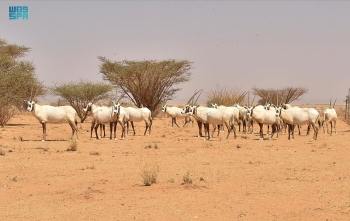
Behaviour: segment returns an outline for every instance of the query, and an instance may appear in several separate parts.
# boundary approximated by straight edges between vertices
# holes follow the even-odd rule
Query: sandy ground
[[[220,134],[219,139],[216,135],[209,142],[196,136],[198,132],[197,125],[189,125],[184,128],[171,128],[171,118],[155,118],[150,136],[142,136],[145,128],[144,123],[135,123],[137,136],[129,136],[124,140],[110,140],[106,138],[90,140],[90,119],[80,125],[79,138],[76,151],[66,151],[74,143],[69,140],[71,130],[68,124],[51,124],[47,126],[47,142],[42,142],[42,125],[29,113],[23,113],[12,119],[6,127],[0,129],[0,166],[0,220],[294,220],[350,220],[350,127],[340,119],[337,123],[337,133],[332,136],[320,132],[317,141],[311,141],[312,136],[305,136],[305,125],[301,136],[296,136],[296,140],[288,140],[286,132],[281,134],[278,140],[258,140],[258,129],[255,123],[254,134],[245,134],[239,131],[235,140],[232,135],[226,140],[226,132]],[[150,186],[144,186],[141,171],[148,168],[158,173],[157,182]],[[120,138],[120,125],[116,135]],[[192,184],[184,182],[192,180]]]

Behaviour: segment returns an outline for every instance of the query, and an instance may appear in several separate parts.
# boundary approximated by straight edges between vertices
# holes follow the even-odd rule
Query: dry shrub
[[[236,88],[228,88],[225,86],[216,85],[215,88],[210,91],[207,95],[207,106],[210,107],[212,103],[215,103],[219,105],[231,106],[235,104],[236,103],[241,103],[245,98],[245,94],[246,96],[247,92],[241,92],[240,89]]]
[[[5,156],[6,153],[4,149],[2,148],[0,148],[0,154],[1,156]]]
[[[193,181],[191,177],[191,174],[188,170],[187,172],[183,177],[183,184],[182,182],[183,186],[185,184],[192,184]]]
[[[67,147],[67,151],[76,151],[78,146],[78,144],[77,140],[71,140],[68,149]]]
[[[140,171],[140,175],[145,186],[150,186],[158,181],[157,180],[157,179],[159,171],[159,166],[157,163],[153,162],[146,162],[143,160],[141,160],[139,166]]]

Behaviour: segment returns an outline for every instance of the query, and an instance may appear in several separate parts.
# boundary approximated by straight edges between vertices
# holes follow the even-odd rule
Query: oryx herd
[[[288,139],[294,139],[294,128],[297,124],[300,136],[300,125],[308,125],[307,136],[311,127],[314,131],[313,140],[317,139],[319,127],[323,126],[323,132],[333,134],[333,129],[336,134],[336,128],[337,114],[334,108],[335,103],[331,106],[323,111],[323,116],[314,108],[302,108],[288,104],[273,105],[273,104],[242,106],[235,104],[231,106],[225,106],[212,103],[212,107],[207,107],[195,104],[202,92],[202,89],[192,95],[184,107],[172,107],[165,105],[162,106],[162,112],[167,113],[171,118],[172,123],[171,128],[174,124],[179,127],[175,119],[186,119],[183,127],[189,122],[197,121],[198,127],[198,136],[203,138],[202,129],[204,124],[204,137],[209,140],[218,128],[217,137],[225,125],[227,132],[226,140],[233,130],[235,140],[237,136],[235,124],[238,125],[238,132],[240,132],[242,127],[242,132],[247,133],[253,133],[253,125],[255,121],[260,126],[259,139],[264,140],[263,125],[271,126],[272,130],[270,138],[271,140],[276,133],[276,138],[283,127],[288,130]],[[130,121],[133,131],[133,135],[135,135],[134,122],[145,122],[145,127],[144,135],[150,135],[152,124],[152,115],[150,110],[145,107],[138,108],[132,107],[123,107],[118,101],[109,106],[99,106],[93,103],[87,103],[89,104],[82,110],[86,112],[90,111],[92,118],[90,136],[90,140],[95,129],[95,135],[98,140],[99,138],[97,130],[100,125],[102,137],[102,127],[106,124],[110,124],[110,139],[112,139],[112,128],[114,133],[113,139],[116,139],[116,129],[118,122],[122,129],[121,138],[124,139],[128,134]],[[68,122],[72,130],[72,139],[75,133],[78,140],[77,114],[74,108],[70,106],[60,106],[56,107],[48,105],[40,105],[31,99],[27,103],[27,110],[33,113],[42,125],[43,131],[43,141],[46,141],[46,123],[57,123]],[[212,134],[210,134],[210,125],[212,125]],[[328,124],[330,124],[330,133],[329,131]]]

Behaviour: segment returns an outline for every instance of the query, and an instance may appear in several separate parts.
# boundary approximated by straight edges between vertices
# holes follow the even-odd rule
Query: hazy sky
[[[174,102],[186,102],[195,89],[205,89],[201,99],[205,101],[205,93],[219,85],[248,91],[253,87],[281,89],[288,86],[309,88],[309,92],[303,96],[299,103],[328,103],[330,98],[338,98],[338,103],[343,103],[350,87],[350,1],[132,1],[0,1],[0,37],[11,43],[28,46],[32,50],[27,58],[35,63],[37,76],[47,85],[81,79],[96,81],[102,81],[102,76],[99,72],[100,63],[96,56],[104,56],[112,60],[177,59],[185,59],[193,62],[192,81],[178,86],[182,88]],[[24,5],[29,7],[29,20],[9,20],[9,6]]]

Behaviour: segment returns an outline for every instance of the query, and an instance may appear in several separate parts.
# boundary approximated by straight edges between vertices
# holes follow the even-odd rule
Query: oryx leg
[[[46,141],[46,123],[41,123],[42,125],[43,133],[43,137],[42,141]]]
[[[133,131],[134,135],[133,133],[134,137],[136,134],[134,127],[133,121],[130,121]]]
[[[207,137],[208,141],[210,138],[209,123],[202,123],[204,124],[205,134],[205,138],[207,135],[208,139]]]
[[[178,128],[179,126],[176,121],[176,120],[175,116],[173,119],[173,123],[175,123]]]
[[[318,131],[318,127],[315,125],[316,124],[312,122],[310,123],[313,129],[314,129],[314,133],[313,140],[317,140]]]
[[[95,133],[96,137],[96,139],[100,139],[98,135],[97,130],[99,126],[99,123],[95,123],[94,128]]]
[[[198,136],[199,137],[203,137],[202,132],[202,127],[203,123],[199,121],[197,121],[199,131]]]
[[[263,140],[264,139],[263,134],[263,123],[258,123],[260,127],[260,133],[259,131],[260,135],[260,140]]]
[[[72,134],[71,138],[72,140],[75,132],[77,133],[77,140],[78,138],[78,134],[77,127],[74,123],[70,122],[69,123],[69,124],[72,130]]]
[[[106,136],[105,131],[105,125],[104,124],[100,124],[100,137],[105,137]]]

